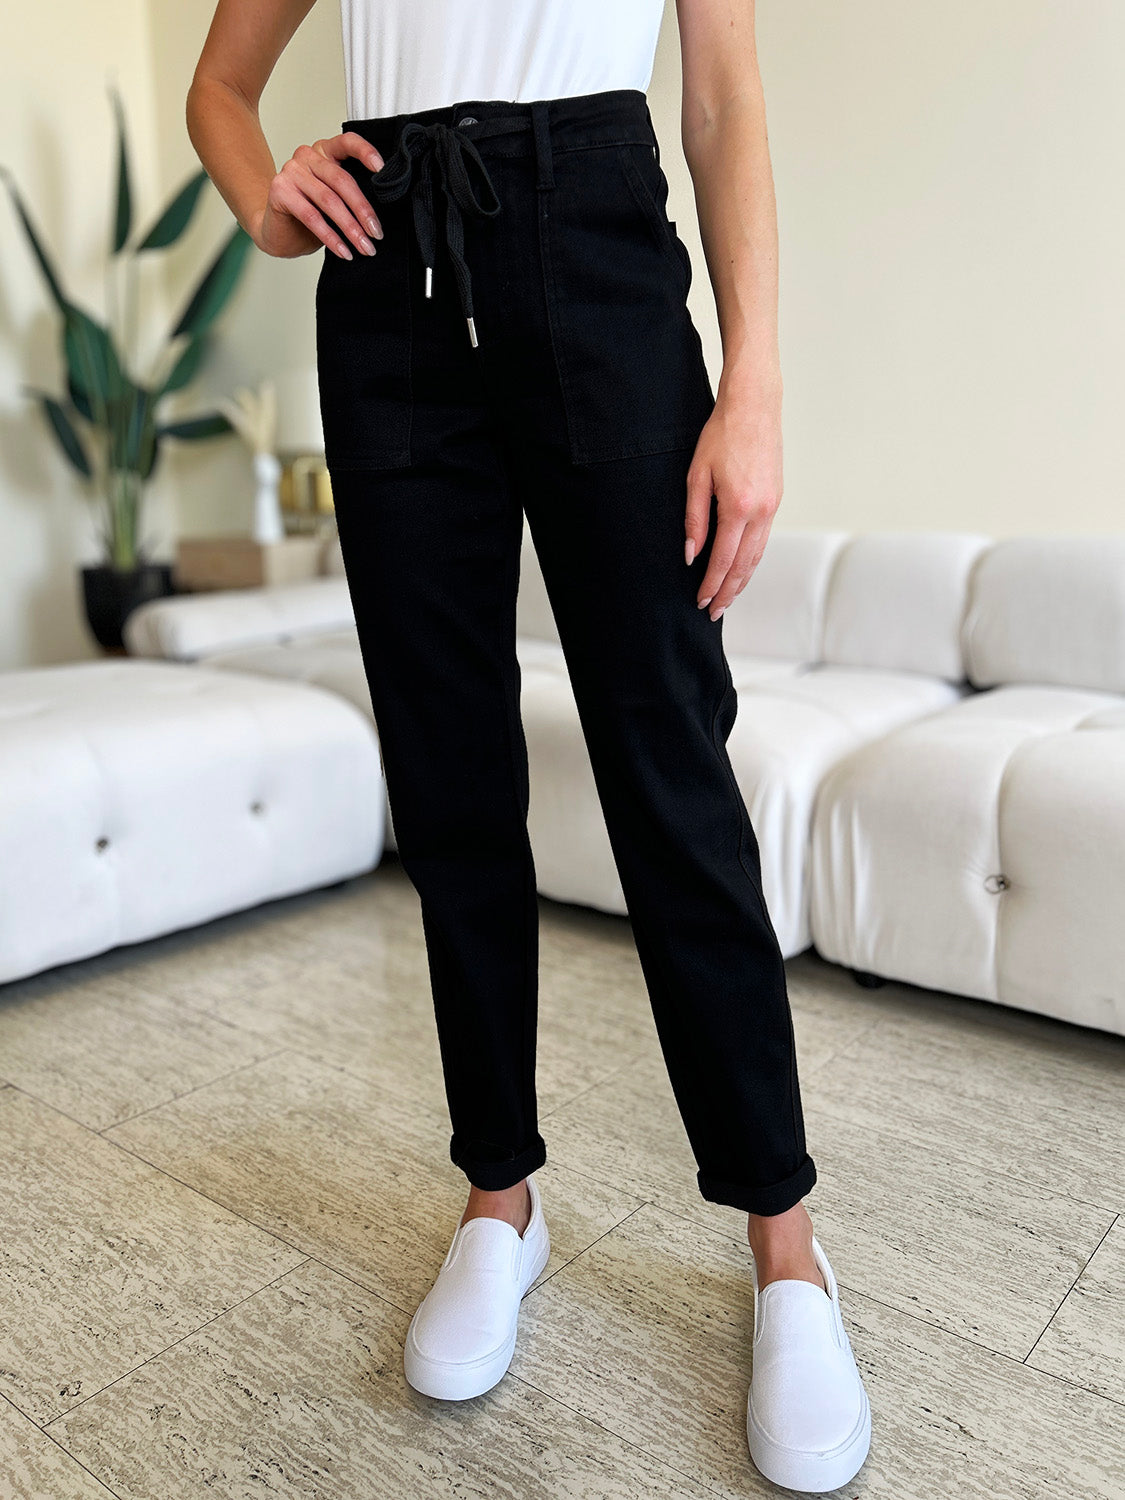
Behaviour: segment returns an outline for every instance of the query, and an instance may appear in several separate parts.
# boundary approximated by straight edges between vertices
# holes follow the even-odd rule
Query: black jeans
[[[375,176],[355,157],[347,163],[385,226],[376,256],[343,260],[326,248],[316,294],[318,361],[326,455],[401,862],[420,899],[452,1133],[449,1156],[479,1188],[508,1188],[546,1161],[536,1104],[538,901],[527,823],[529,784],[516,651],[516,602],[524,513],[545,578],[661,1044],[706,1200],[775,1215],[801,1200],[817,1176],[806,1146],[783,958],[762,896],[758,845],[725,748],[737,707],[721,626],[694,602],[714,535],[690,567],[684,563],[685,478],[699,434],[715,403],[687,300],[691,262],[665,210],[668,187],[644,93],[627,89],[532,103],[473,101],[385,119],[343,122],[379,147],[386,165]]]

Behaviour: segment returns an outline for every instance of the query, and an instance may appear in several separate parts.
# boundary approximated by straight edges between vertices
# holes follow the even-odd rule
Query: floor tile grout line
[[[380,1099],[389,1097],[393,1103],[428,1115],[436,1120],[439,1116],[436,1108],[430,1108],[416,1097],[396,1092],[393,1086],[352,1071],[345,1066],[314,1050],[305,1050],[286,1044],[279,1044],[274,1050],[201,1084],[116,1122],[100,1128],[96,1133],[103,1135],[119,1126],[131,1123],[163,1107],[230,1078],[241,1072],[287,1053],[301,1062],[307,1061],[343,1075],[378,1095]]]
[[[307,1264],[311,1257],[306,1256],[303,1260],[281,1272],[246,1295],[163,1347],[73,1405],[58,1413],[44,1424],[37,1424],[44,1433],[52,1425],[70,1416],[82,1406],[101,1395],[123,1380],[129,1378],[185,1341],[196,1336],[212,1324],[232,1312]]]
[[[32,1091],[23,1084],[11,1082],[3,1085],[75,1125],[92,1137],[99,1137],[111,1144],[120,1144],[108,1136],[107,1132],[188,1095],[256,1065],[287,1049],[281,1048],[274,1052],[241,1064],[231,1070],[180,1094],[161,1101],[136,1114],[98,1128],[73,1115],[70,1111]]]
[[[548,1119],[561,1109],[567,1108],[593,1090],[609,1082],[633,1062],[645,1054],[639,1052],[629,1054],[628,1058],[602,1077],[539,1115],[541,1121]],[[354,1081],[371,1086],[374,1081],[368,1076],[354,1071],[345,1063],[340,1063],[320,1052],[300,1050],[286,1045],[281,1049],[291,1051],[301,1058],[308,1058],[343,1074]],[[394,1094],[395,1100],[414,1108],[428,1110],[436,1117],[439,1112],[438,1106],[429,1106],[417,1096]],[[395,1092],[393,1086],[380,1082],[378,1087],[389,1095]]]
[[[874,1020],[848,1041],[832,1051],[815,1066],[805,1067],[798,1056],[798,1066],[801,1079],[814,1078],[829,1066],[845,1056],[852,1045],[862,1041],[881,1024],[880,1020]],[[802,1013],[798,1007],[793,1007],[794,1020],[800,1022]],[[800,1051],[800,1038],[798,1033],[798,1054]],[[812,1091],[802,1089],[803,1093]]]
[[[612,1234],[638,1212],[650,1204],[645,1200],[629,1211],[623,1218],[599,1235],[581,1250],[566,1260],[549,1275],[537,1281],[528,1291],[529,1296],[555,1278],[559,1273],[573,1265],[610,1234]]]
[[[840,1290],[863,1299],[909,1319],[936,1332],[958,1340],[972,1348],[1017,1364],[1023,1364],[1035,1373],[1050,1376],[1068,1385],[1115,1404],[1125,1405],[1125,1401],[1106,1395],[1080,1383],[1027,1364],[1027,1356],[1020,1357],[1007,1351],[997,1349],[990,1345],[956,1330],[885,1301],[850,1283],[839,1280]],[[682,1211],[669,1207],[658,1199],[649,1199],[647,1204],[705,1232],[722,1236],[725,1232],[713,1226],[701,1223]],[[1104,1235],[1097,1248],[1104,1242]]]
[[[541,1122],[549,1119],[559,1111],[570,1107],[591,1092],[611,1082],[623,1071],[644,1056],[641,1051],[629,1055],[627,1059],[616,1066],[607,1074],[593,1083],[581,1089],[571,1097],[553,1106],[550,1110],[540,1113],[539,1118]]]
[[[884,1309],[959,1342],[986,1355],[1026,1369],[1030,1372],[1091,1396],[1096,1400],[1103,1400],[1112,1405],[1125,1407],[1125,1400],[1105,1395],[1066,1377],[1026,1364],[1026,1359],[979,1342],[956,1330],[950,1329],[880,1299],[856,1287],[840,1282],[840,1289]]]
[[[232,1207],[209,1192],[177,1176],[173,1172],[144,1156],[138,1151],[122,1142],[107,1138],[108,1142],[169,1180],[176,1183],[195,1195],[239,1220],[244,1224],[268,1236],[278,1244],[283,1245],[306,1258],[311,1258],[308,1251],[283,1235],[252,1218],[240,1210]]]
[[[364,1281],[360,1280],[351,1272],[345,1270],[319,1255],[310,1254],[307,1258],[333,1274],[338,1275],[366,1293],[374,1296],[407,1317],[412,1316],[412,1309],[402,1306],[384,1293],[376,1291]],[[612,1233],[632,1215],[647,1205],[642,1202],[632,1209],[620,1220],[602,1233],[581,1250],[564,1260],[550,1275],[537,1280],[525,1295],[529,1296],[578,1259],[608,1234]]]
[[[1104,1244],[1120,1219],[1120,1215],[1116,1214],[1102,1237],[1086,1259],[1075,1278],[1039,1333],[1023,1358],[1023,1363],[1027,1364],[1039,1342],[1046,1334],[1097,1254]],[[1030,1365],[1029,1368],[1038,1368]]]
[[[310,1254],[307,1259],[331,1274],[339,1277],[357,1289],[383,1303],[407,1319],[413,1315],[411,1309],[404,1307],[385,1293],[375,1289],[366,1282],[361,1280],[352,1272],[344,1269],[318,1255]]]
[[[55,1434],[49,1432],[19,1407],[11,1398],[0,1392],[0,1401],[6,1404],[37,1431],[42,1434],[71,1462],[88,1474],[109,1495],[115,1496],[115,1500],[121,1500],[121,1496],[109,1484],[86,1465],[82,1460],[63,1445]]]
[[[811,1113],[819,1110],[835,1121],[867,1131],[889,1134],[883,1127],[868,1124],[857,1120],[854,1115],[845,1114],[814,1098],[809,1098],[806,1102],[806,1112]],[[1044,1184],[997,1165],[993,1162],[982,1162],[976,1167],[984,1175],[990,1173],[1022,1188],[1029,1188],[1041,1194],[1047,1191]],[[1052,1192],[1051,1195],[1060,1201],[1096,1209],[1103,1213],[1116,1215],[1121,1211],[1099,1202],[1070,1193]],[[934,1151],[946,1149],[915,1136],[912,1143]]]
[[[548,1158],[545,1164],[546,1169],[555,1167],[591,1183],[609,1192],[616,1192],[628,1197],[642,1200],[637,1204],[638,1208],[651,1199],[639,1191],[634,1193],[621,1186],[619,1182],[609,1182],[605,1179],[571,1165],[561,1158],[548,1147]]]
[[[423,1114],[436,1121],[446,1122],[447,1118],[436,1105],[429,1105],[422,1097],[399,1092],[396,1086],[355,1071],[315,1048],[310,1049],[298,1048],[289,1044],[282,1044],[278,1052],[287,1052],[301,1061],[309,1061],[343,1075],[353,1082],[362,1085],[381,1099],[389,1097],[393,1103]]]
[[[183,1187],[200,1198],[236,1218],[243,1224],[268,1236],[278,1244],[290,1249],[304,1258],[297,1265],[312,1261],[334,1274],[341,1276],[353,1285],[406,1315],[410,1316],[410,1310],[403,1307],[365,1281],[359,1279],[352,1273],[321,1255],[311,1252],[279,1232],[203,1189],[177,1176],[166,1168],[144,1156],[134,1148],[123,1143],[110,1139],[109,1143],[116,1146],[156,1172]],[[645,1205],[643,1202],[637,1204],[619,1223]],[[570,1264],[583,1250],[568,1259],[563,1265]],[[537,1282],[536,1287],[545,1283]]]
[[[136,1121],[155,1111],[189,1097],[203,1089],[222,1082],[246,1070],[268,1061],[289,1049],[282,1046],[236,1066],[225,1072],[136,1112],[112,1123],[97,1129],[93,1132],[109,1140],[107,1132]]]

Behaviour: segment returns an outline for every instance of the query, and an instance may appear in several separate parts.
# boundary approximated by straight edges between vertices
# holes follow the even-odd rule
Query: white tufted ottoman
[[[377,741],[371,720],[337,695],[311,685],[166,662],[112,660],[0,673],[0,982],[365,872],[382,855],[385,799]]]

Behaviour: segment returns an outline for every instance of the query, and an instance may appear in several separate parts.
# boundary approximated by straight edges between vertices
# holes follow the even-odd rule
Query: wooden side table
[[[273,543],[259,543],[249,536],[230,536],[182,538],[178,540],[173,575],[176,589],[184,592],[277,585],[301,581],[320,576],[327,538],[317,535],[292,535]]]

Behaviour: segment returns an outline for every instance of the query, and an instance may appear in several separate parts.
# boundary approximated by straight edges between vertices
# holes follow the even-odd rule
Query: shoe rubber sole
[[[791,1449],[777,1444],[763,1434],[757,1426],[749,1403],[747,1410],[747,1433],[751,1459],[765,1478],[782,1487],[813,1494],[829,1492],[849,1482],[865,1461],[870,1447],[871,1421],[869,1398],[864,1390],[862,1414],[852,1433],[837,1447],[822,1453],[810,1453]]]
[[[406,1336],[404,1351],[404,1370],[408,1383],[420,1393],[438,1399],[454,1401],[466,1400],[485,1393],[498,1383],[507,1371],[514,1355],[517,1327],[504,1345],[471,1362],[445,1362],[422,1354],[413,1342],[414,1321],[413,1317]],[[549,1239],[545,1234],[543,1247],[521,1296],[522,1301],[549,1259],[550,1251]]]

